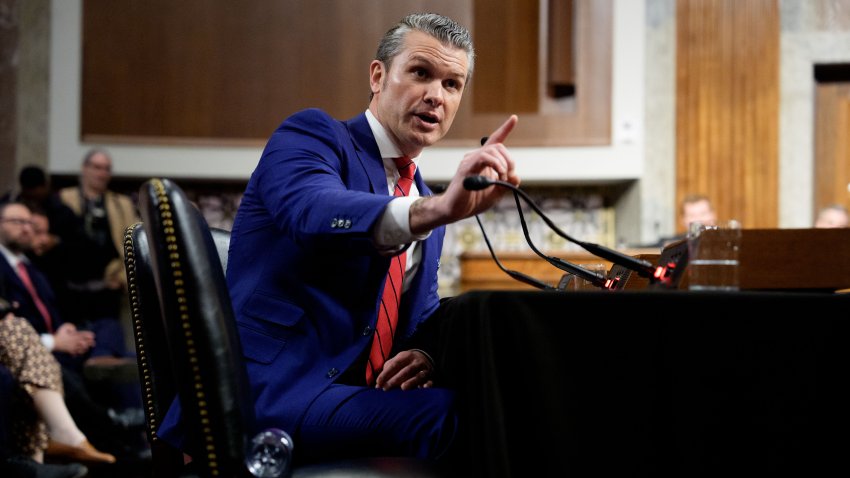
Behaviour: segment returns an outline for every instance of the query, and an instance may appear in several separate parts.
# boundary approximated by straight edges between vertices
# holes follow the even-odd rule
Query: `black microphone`
[[[577,265],[556,257],[546,255],[539,250],[532,242],[520,203],[518,194],[514,191],[514,196],[521,224],[526,241],[532,250],[539,256],[551,264],[560,269],[586,280],[596,287],[607,288],[607,278],[601,275]]]
[[[475,191],[482,190],[495,184],[488,179],[482,176],[467,176],[463,181],[464,188],[471,191]]]
[[[496,255],[492,247],[480,218],[476,214],[475,216],[476,220],[481,230],[483,238],[494,261],[501,270],[514,279],[542,290],[550,291],[561,290],[518,271],[505,268]]]
[[[598,244],[578,240],[570,236],[557,227],[527,195],[524,191],[510,183],[498,180],[491,180],[482,176],[469,176],[464,179],[463,184],[465,189],[473,191],[481,190],[494,185],[505,187],[519,194],[530,207],[541,216],[544,221],[552,230],[565,239],[578,245],[592,254],[636,272],[643,277],[649,278],[651,283],[655,281],[655,267],[646,260],[638,259]]]

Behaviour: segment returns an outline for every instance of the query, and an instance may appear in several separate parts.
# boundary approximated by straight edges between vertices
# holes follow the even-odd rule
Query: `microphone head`
[[[482,190],[495,184],[488,179],[482,176],[469,176],[464,179],[463,183],[464,189],[472,191]]]

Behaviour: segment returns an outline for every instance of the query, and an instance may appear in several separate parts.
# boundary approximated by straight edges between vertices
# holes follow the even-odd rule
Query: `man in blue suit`
[[[393,194],[405,168],[417,164],[424,149],[440,140],[449,130],[473,71],[474,49],[468,31],[450,19],[433,13],[408,15],[386,33],[370,66],[371,99],[367,111],[347,121],[338,121],[319,109],[303,110],[286,119],[270,138],[247,186],[234,222],[228,260],[227,279],[245,354],[259,428],[279,427],[293,435],[299,459],[323,459],[349,456],[400,455],[440,460],[452,446],[458,427],[453,391],[434,386],[436,370],[429,351],[434,345],[417,333],[439,308],[437,276],[445,225],[489,209],[501,198],[501,190],[466,191],[462,184],[464,177],[477,174],[519,185],[511,154],[502,144],[518,120],[512,115],[482,147],[466,154],[445,192],[433,196],[417,169],[405,198]],[[380,322],[383,292],[393,283],[401,295],[391,348],[384,363],[372,363],[371,351]],[[388,278],[388,270],[404,254],[403,283]],[[159,436],[168,438],[171,422],[167,418]],[[393,158],[405,158],[400,167]]]

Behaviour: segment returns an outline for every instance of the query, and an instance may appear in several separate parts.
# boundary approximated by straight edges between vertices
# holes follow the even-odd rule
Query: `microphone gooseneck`
[[[491,180],[482,176],[467,176],[462,183],[467,190],[481,190],[494,185],[505,187],[513,191],[520,196],[534,211],[538,213],[547,225],[560,236],[569,241],[578,245],[592,254],[636,272],[642,277],[649,278],[651,282],[655,280],[654,274],[655,270],[654,266],[645,260],[635,258],[598,244],[577,240],[564,232],[548,218],[545,214],[523,190],[507,182],[496,180]]]
[[[487,235],[483,225],[478,215],[474,216],[481,230],[483,238],[494,261],[501,270],[514,279],[542,290],[551,291],[560,290],[539,280],[517,271],[505,268],[497,257]]]
[[[607,280],[601,275],[577,265],[556,257],[546,255],[539,250],[533,243],[531,239],[521,206],[518,193],[514,191],[514,196],[521,224],[526,241],[532,250],[536,254],[551,264],[560,269],[586,280],[596,287],[605,288]]]

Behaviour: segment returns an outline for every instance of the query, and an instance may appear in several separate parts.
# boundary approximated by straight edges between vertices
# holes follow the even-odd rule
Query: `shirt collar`
[[[12,267],[16,269],[19,262],[28,262],[26,256],[22,254],[15,254],[11,251],[4,245],[0,244],[0,251],[6,260]]]
[[[365,113],[368,122],[379,149],[382,159],[390,159],[402,156],[402,154],[396,145],[390,138],[386,130],[383,126],[372,113],[368,108]],[[418,166],[420,156],[411,159]]]

